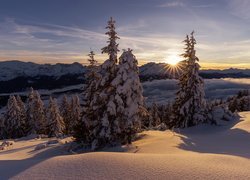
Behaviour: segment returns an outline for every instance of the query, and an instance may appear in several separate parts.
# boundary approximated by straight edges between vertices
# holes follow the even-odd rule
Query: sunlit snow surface
[[[12,149],[0,152],[0,179],[7,179],[11,178],[16,179],[250,179],[250,160],[250,142],[250,112],[244,112],[240,114],[242,118],[238,121],[224,123],[220,126],[203,125],[179,131],[177,128],[174,133],[168,130],[163,132],[157,131],[150,131],[142,132],[142,138],[133,143],[133,148],[129,148],[128,152],[113,152],[112,150],[104,152],[97,152],[75,155],[68,155],[65,145],[61,144],[49,147],[39,151],[34,151],[34,147],[38,144],[47,142],[47,140],[39,140],[19,141],[15,143]]]

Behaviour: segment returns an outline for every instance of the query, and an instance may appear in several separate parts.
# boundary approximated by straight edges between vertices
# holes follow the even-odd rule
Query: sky
[[[116,27],[120,40],[118,41],[120,50],[130,48],[132,48],[134,53],[138,60],[140,65],[150,62],[168,62],[172,59],[180,59],[179,55],[183,52],[185,35],[191,33],[194,29],[197,42],[196,49],[202,68],[250,68],[250,0],[244,0],[129,0],[42,0],[38,1],[32,0],[0,0],[0,61],[11,60],[15,60],[30,61],[38,63],[66,63],[79,62],[85,64],[87,63],[87,55],[91,48],[96,54],[96,58],[101,64],[108,56],[101,53],[101,48],[106,45],[107,38],[105,34],[108,19],[112,16],[116,21]]]

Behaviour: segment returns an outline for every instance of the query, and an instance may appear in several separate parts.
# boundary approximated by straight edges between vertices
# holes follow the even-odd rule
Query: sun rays
[[[175,53],[171,54],[171,55],[167,57],[166,62],[167,63],[171,65],[172,66],[176,66],[181,60],[180,56],[178,55],[176,54],[178,53]]]
[[[170,78],[178,78],[181,72],[184,67],[184,65],[183,61],[179,61],[175,64],[167,64],[165,67],[166,71],[168,71],[170,75]]]
[[[177,55],[179,54],[175,52],[176,53],[172,53],[166,58],[165,62],[168,64],[165,66],[165,70],[169,72],[171,78],[177,78],[180,74],[180,73],[183,68],[184,64],[180,56],[181,55]]]

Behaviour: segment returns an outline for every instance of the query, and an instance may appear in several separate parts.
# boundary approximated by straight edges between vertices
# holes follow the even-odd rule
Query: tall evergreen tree
[[[28,97],[27,113],[27,117],[29,130],[29,134],[47,134],[46,126],[47,126],[45,114],[45,110],[43,101],[41,100],[40,95],[38,92],[39,91],[34,91],[32,87],[30,93]]]
[[[92,81],[91,85],[94,89],[85,89],[84,95],[85,99],[82,122],[83,122],[82,127],[88,129],[87,132],[82,132],[82,136],[80,137],[85,143],[90,144],[92,149],[97,149],[106,146],[106,145],[116,143],[119,139],[117,135],[120,131],[118,127],[119,127],[116,117],[116,112],[117,108],[115,103],[116,87],[112,83],[117,73],[117,59],[118,45],[115,40],[119,39],[115,30],[115,22],[112,18],[108,21],[108,25],[106,28],[109,30],[106,34],[109,36],[108,45],[102,49],[102,53],[106,53],[109,55],[109,59],[102,64],[100,69],[98,73],[100,76]],[[89,104],[88,108],[85,103]]]
[[[37,128],[35,126],[35,120],[33,115],[34,113],[34,100],[35,102],[34,91],[32,87],[31,86],[27,101],[27,108],[26,112],[28,125],[27,123],[28,130],[27,128],[28,134],[34,134],[38,133],[36,131]]]
[[[116,116],[117,105],[113,102],[115,101],[116,89],[117,87],[112,84],[112,82],[116,76],[117,72],[117,63],[116,65],[117,59],[118,45],[116,42],[117,39],[119,39],[115,30],[115,21],[111,18],[108,22],[108,26],[106,27],[109,31],[106,34],[109,36],[108,45],[102,49],[102,53],[106,53],[109,55],[109,59],[104,62],[101,67],[101,71],[100,73],[102,76],[97,83],[97,91],[95,94],[91,103],[92,108],[91,112],[96,113],[94,118],[92,117],[94,121],[91,122],[91,145],[92,149],[95,149],[103,147],[109,144],[117,143],[119,139],[117,135],[120,131]]]
[[[143,114],[146,110],[144,107],[144,99],[142,93],[142,86],[139,77],[138,62],[136,58],[132,53],[132,49],[127,49],[129,50],[123,52],[123,53],[119,59],[119,64],[118,69],[117,76],[112,82],[113,86],[117,87],[115,96],[114,103],[117,108],[116,113],[116,117],[117,121],[116,128],[120,130],[121,136],[121,143],[131,143],[133,137],[141,128],[141,118]]]
[[[81,117],[81,109],[79,97],[77,95],[73,95],[75,96],[72,96],[71,101],[71,120],[69,124],[70,134],[72,134],[73,133],[74,127],[78,125]]]
[[[71,131],[71,120],[72,108],[70,104],[66,95],[64,95],[60,106],[60,113],[64,121],[65,127],[65,134],[69,135]]]
[[[59,137],[64,134],[65,126],[63,119],[60,114],[59,111],[56,100],[51,97],[50,97],[48,110],[47,113],[48,129],[48,133],[49,137]]]
[[[7,104],[7,108],[5,118],[5,128],[7,133],[7,137],[10,138],[17,138],[21,137],[25,135],[25,121],[23,121],[22,114],[20,107],[19,107],[16,99],[15,96],[11,95],[9,99]]]
[[[92,106],[95,95],[96,96],[98,85],[99,80],[100,82],[101,76],[98,71],[97,66],[97,62],[95,59],[94,55],[95,55],[93,51],[89,51],[91,52],[88,55],[89,59],[88,57],[89,64],[88,69],[89,71],[85,74],[86,84],[84,87],[83,96],[83,104],[82,113],[77,125],[74,128],[74,137],[79,141],[83,142],[87,144],[90,143],[90,136],[93,126],[92,122],[94,122],[96,117],[96,114]]]
[[[98,79],[99,81],[101,77],[97,70],[97,60],[95,60],[94,55],[95,55],[93,51],[90,51],[89,55],[88,53],[89,60],[88,58],[89,64],[88,69],[90,70],[86,73],[86,77],[85,78],[87,81],[86,85],[84,89],[83,97],[84,109],[90,106],[90,102],[93,100],[93,96],[95,93],[97,89],[97,85]]]
[[[178,127],[183,128],[193,126],[206,121],[206,104],[204,96],[205,96],[204,89],[204,84],[203,80],[199,75],[199,69],[200,67],[198,63],[199,60],[196,56],[196,52],[195,47],[196,41],[194,37],[194,32],[192,32],[189,39],[189,35],[184,42],[186,46],[185,49],[185,53],[181,55],[185,58],[186,66],[183,73],[180,77],[179,81],[179,85],[180,89],[178,90],[174,105],[173,106],[174,110],[172,127]]]
[[[28,124],[26,111],[26,107],[24,103],[19,95],[16,96],[17,104],[19,106],[21,115],[22,123],[23,121],[25,125],[24,129],[25,127],[25,134],[27,134],[28,128]]]

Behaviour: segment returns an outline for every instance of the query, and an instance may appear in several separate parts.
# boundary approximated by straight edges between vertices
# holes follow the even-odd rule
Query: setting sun
[[[181,60],[180,56],[176,54],[172,54],[166,59],[166,63],[170,64],[170,65],[174,66],[180,62]]]

